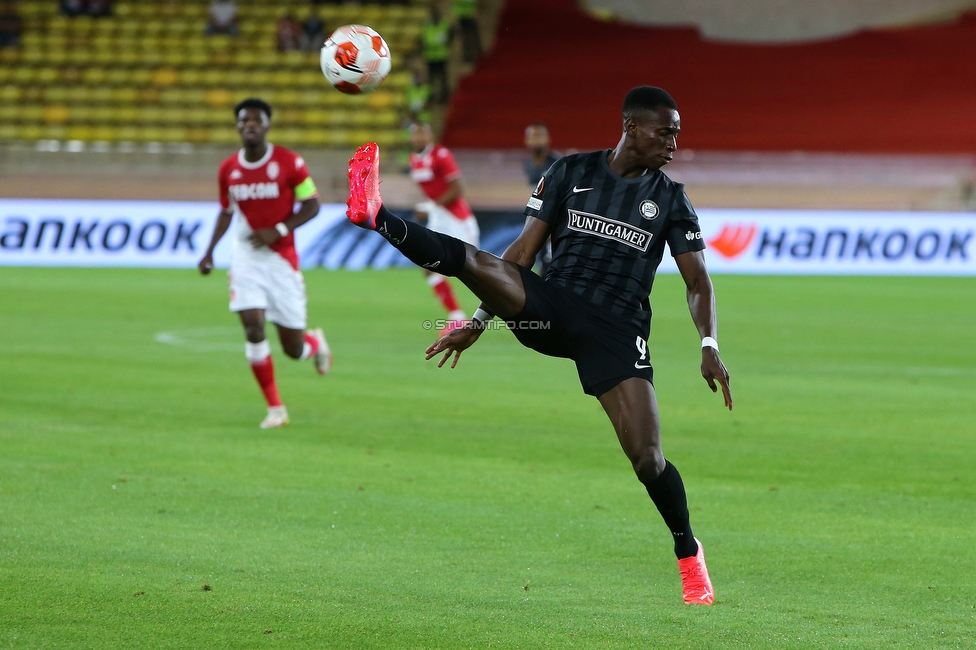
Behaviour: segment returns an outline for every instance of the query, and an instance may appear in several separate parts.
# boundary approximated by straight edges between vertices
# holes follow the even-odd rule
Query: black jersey
[[[650,309],[648,299],[657,269],[662,259],[666,240],[672,255],[705,249],[697,216],[680,183],[673,182],[662,171],[649,171],[639,178],[625,179],[612,170],[607,162],[609,150],[570,155],[558,160],[539,182],[524,213],[551,224],[552,258],[545,280],[561,285],[602,308],[621,314]]]

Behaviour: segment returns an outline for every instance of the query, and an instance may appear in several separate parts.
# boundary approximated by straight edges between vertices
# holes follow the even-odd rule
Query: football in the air
[[[357,94],[374,90],[389,74],[391,67],[390,51],[386,43],[379,33],[367,26],[359,25],[349,25],[338,28],[327,40],[321,50],[321,69],[329,83],[342,92],[349,94]]]

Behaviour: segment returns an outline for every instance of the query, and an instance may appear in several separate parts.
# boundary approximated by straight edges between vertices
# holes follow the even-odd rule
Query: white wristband
[[[709,337],[704,337],[701,342],[702,348],[709,347],[714,348],[718,353],[719,348],[716,339]]]
[[[289,234],[289,229],[287,225],[283,222],[278,222],[274,227],[277,232],[283,237]]]
[[[483,323],[492,319],[494,315],[479,307],[473,315],[472,320],[478,321],[479,323]]]

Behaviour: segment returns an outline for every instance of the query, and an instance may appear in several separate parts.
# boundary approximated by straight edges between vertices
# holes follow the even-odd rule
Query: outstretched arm
[[[442,352],[447,352],[437,365],[441,367],[454,354],[451,367],[455,367],[462,352],[476,342],[485,328],[485,323],[495,315],[493,309],[499,309],[502,314],[513,314],[520,310],[525,300],[524,289],[517,274],[501,272],[496,267],[474,272],[463,280],[469,287],[483,285],[486,291],[480,295],[484,296],[488,293],[498,294],[496,299],[491,301],[494,307],[482,301],[477,316],[482,317],[473,319],[463,328],[454,330],[433,343],[426,351],[426,359],[430,359]],[[526,268],[530,268],[549,235],[549,224],[533,217],[527,217],[522,232],[503,254],[501,260]],[[490,256],[497,264],[498,258]],[[479,251],[478,255],[488,255]]]
[[[705,265],[703,251],[693,251],[677,255],[675,260],[686,286],[687,300],[692,317],[701,338],[717,339],[717,325],[715,301],[713,286]],[[717,346],[703,345],[701,371],[704,378],[713,392],[717,392],[716,380],[721,386],[725,404],[730,411],[733,407],[733,401],[729,384],[729,374],[721,360]]]
[[[201,274],[206,275],[212,271],[213,267],[213,252],[218,243],[230,226],[233,214],[230,210],[222,210],[218,215],[210,242],[206,250],[204,255],[198,263],[198,268]]]

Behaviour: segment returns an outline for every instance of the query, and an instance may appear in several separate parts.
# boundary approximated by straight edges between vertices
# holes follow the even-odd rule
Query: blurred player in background
[[[316,370],[324,376],[331,367],[331,354],[321,328],[305,331],[307,302],[303,277],[300,271],[293,231],[316,216],[320,208],[317,190],[302,158],[293,151],[266,142],[272,110],[264,100],[251,98],[240,102],[234,109],[243,148],[222,163],[218,173],[221,208],[210,243],[197,268],[206,276],[213,269],[213,250],[231,225],[233,215],[237,213],[228,278],[230,286],[230,310],[238,313],[245,332],[245,355],[267,402],[268,412],[260,428],[282,427],[289,423],[287,411],[278,394],[269,344],[265,335],[265,319],[275,323],[283,350],[290,357],[298,360],[313,359]],[[301,203],[298,212],[294,211],[295,202]]]
[[[524,169],[529,186],[534,189],[549,169],[561,156],[550,148],[550,136],[547,126],[539,121],[526,126],[524,137],[525,146],[529,154],[524,164]],[[552,258],[551,240],[547,240],[538,257],[538,261],[540,268],[540,275],[545,276]]]
[[[529,186],[535,188],[546,172],[561,156],[550,148],[550,136],[547,126],[539,121],[526,126],[524,137],[524,142],[529,155],[524,164],[524,169]]]
[[[415,122],[410,125],[410,140],[413,151],[409,159],[411,177],[429,199],[415,206],[415,218],[430,229],[453,237],[477,247],[479,247],[480,233],[477,221],[470,207],[464,198],[460,172],[452,154],[447,148],[435,143],[432,128],[429,123]],[[452,288],[446,277],[436,272],[436,267],[425,268],[428,283],[448,313],[448,323],[441,333],[463,326],[467,317],[457,301]]]

